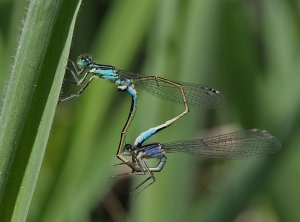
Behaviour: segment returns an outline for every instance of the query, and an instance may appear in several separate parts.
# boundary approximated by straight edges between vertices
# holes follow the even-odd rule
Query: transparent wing
[[[129,78],[135,80],[135,85],[140,87],[147,92],[160,98],[180,104],[183,104],[182,94],[179,88],[173,85],[163,81],[159,80],[141,80],[142,77],[150,77],[148,76],[129,72],[121,70],[117,72],[124,78]],[[223,103],[223,96],[218,90],[198,84],[181,82],[177,81],[176,83],[180,83],[183,87],[187,99],[188,105],[194,107],[198,107],[206,109],[211,109],[215,108],[219,106]]]
[[[223,96],[218,90],[200,85],[200,84],[176,82],[182,84],[187,100],[189,106],[193,107],[197,107],[207,109],[213,109],[219,106],[223,103]],[[179,88],[166,82],[153,80],[148,80],[146,81],[137,81],[137,85],[141,86],[141,88],[147,92],[156,96],[179,104],[183,104],[182,94]]]
[[[183,152],[191,155],[196,156],[207,158],[234,159],[243,159],[260,156],[265,154],[269,154],[280,150],[281,144],[278,139],[266,131],[257,129],[252,129],[250,130],[240,131],[212,137],[201,139],[190,140],[180,141],[163,144],[162,147],[168,152]]]

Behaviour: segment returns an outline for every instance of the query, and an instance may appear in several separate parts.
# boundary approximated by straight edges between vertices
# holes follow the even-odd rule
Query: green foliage
[[[0,160],[1,164],[0,173],[0,213],[2,221],[25,221],[35,187],[45,150],[62,82],[64,69],[68,56],[73,28],[75,23],[75,16],[79,6],[79,2],[75,2],[67,5],[65,1],[52,1],[45,4],[41,4],[37,1],[31,1],[28,6],[28,10],[26,16],[9,78],[9,82],[4,93],[4,100],[0,120],[0,146],[1,152]],[[68,28],[65,27],[66,23]]]

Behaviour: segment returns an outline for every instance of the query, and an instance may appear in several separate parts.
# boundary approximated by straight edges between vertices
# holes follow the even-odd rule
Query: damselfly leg
[[[146,175],[148,175],[148,177],[137,186],[135,188],[133,193],[131,194],[134,194],[134,198],[135,198],[144,190],[148,187],[155,182],[156,179],[155,178],[153,173],[147,165],[145,161],[142,159],[140,160],[138,160],[141,164]],[[148,183],[146,182],[151,181]]]
[[[96,76],[92,73],[90,71],[88,67],[86,67],[83,69],[79,71],[76,67],[75,63],[73,61],[69,60],[70,64],[71,62],[71,67],[67,66],[67,68],[70,72],[74,78],[75,82],[68,80],[66,80],[67,82],[77,86],[81,86],[86,80],[89,75],[92,75],[86,83],[75,93],[69,95],[59,100],[61,102],[80,96],[86,89],[89,85],[97,76]],[[83,76],[83,77],[80,76],[84,75]]]
[[[165,157],[164,152],[163,150],[159,149],[158,153],[156,150],[156,156],[154,153],[151,157],[151,158],[155,158],[159,157],[159,162],[157,166],[155,167],[148,167],[147,163],[146,163],[145,159],[150,158],[148,157],[144,158],[145,152],[142,153],[141,158],[140,157],[137,161],[141,162],[142,164],[140,165],[144,166],[146,172],[148,173],[149,177],[147,178],[142,182],[135,188],[136,195],[134,196],[136,197],[144,190],[154,183],[156,180],[154,173],[159,172],[162,170],[166,163],[167,158]],[[147,182],[150,181],[150,183],[148,183],[144,186],[145,183]],[[156,149],[157,151],[157,148],[150,148],[152,149]]]
[[[86,82],[86,83],[78,92],[74,94],[70,94],[69,96],[65,98],[60,100],[61,102],[65,101],[74,97],[77,97],[81,95],[86,89],[92,81],[96,78],[98,77],[94,75]]]

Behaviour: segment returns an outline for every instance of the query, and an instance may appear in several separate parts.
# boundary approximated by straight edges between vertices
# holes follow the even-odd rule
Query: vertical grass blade
[[[9,79],[0,120],[0,201],[0,216],[2,221],[25,221],[45,150],[60,90],[71,41],[71,35],[74,28],[75,19],[81,0],[69,2],[64,0],[44,1],[31,0],[29,4],[17,49],[13,66]]]
[[[22,1],[14,0],[9,3],[9,7],[11,7],[11,14],[7,15],[2,12],[0,19],[4,21],[7,26],[6,28],[1,27],[5,32],[3,30],[3,39],[1,39],[1,32],[0,37],[0,41],[3,40],[2,47],[0,42],[0,74],[1,72],[0,79],[0,95],[1,93],[0,102],[0,107],[2,106],[3,100],[3,96],[2,94],[4,89],[3,88],[8,79],[8,75],[10,70],[10,66],[13,62],[13,57],[15,53],[18,39],[20,32],[20,28],[22,24],[22,19],[26,18],[24,10],[28,3],[27,1]],[[2,11],[5,10],[5,6],[8,5],[7,3],[3,3],[2,7],[3,7]]]

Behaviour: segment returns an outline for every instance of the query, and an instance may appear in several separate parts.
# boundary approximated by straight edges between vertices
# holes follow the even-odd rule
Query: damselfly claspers
[[[72,67],[68,67],[76,82],[68,81],[69,82],[76,85],[83,86],[77,92],[62,99],[59,101],[64,101],[81,95],[87,88],[90,83],[95,79],[100,78],[111,81],[116,84],[119,91],[125,91],[129,93],[132,98],[131,102],[131,106],[128,118],[124,126],[122,131],[117,153],[117,157],[122,161],[126,163],[129,161],[122,155],[122,151],[125,141],[126,134],[130,124],[135,115],[137,104],[137,91],[135,90],[135,86],[139,86],[146,91],[152,94],[167,100],[184,105],[185,109],[184,111],[175,117],[169,120],[164,125],[164,129],[176,121],[189,112],[190,106],[195,107],[201,107],[205,109],[212,109],[217,107],[222,104],[223,97],[218,90],[193,83],[186,83],[169,80],[155,75],[151,76],[143,75],[120,70],[114,66],[110,65],[98,64],[92,61],[91,57],[87,55],[80,55],[75,65],[74,61],[70,61]]]

